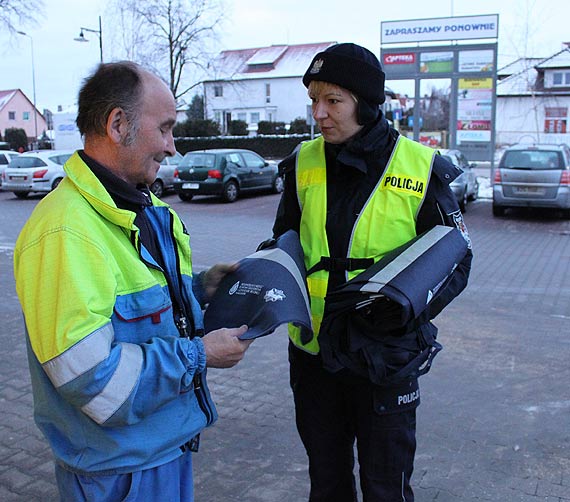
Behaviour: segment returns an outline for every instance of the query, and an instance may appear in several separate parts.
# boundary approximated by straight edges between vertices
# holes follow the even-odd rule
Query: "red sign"
[[[415,64],[415,57],[416,57],[415,53],[400,53],[398,54],[385,54],[383,59],[385,65],[398,64]]]

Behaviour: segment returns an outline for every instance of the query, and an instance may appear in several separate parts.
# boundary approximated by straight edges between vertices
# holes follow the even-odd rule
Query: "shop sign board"
[[[444,18],[392,21],[381,22],[381,44],[398,44],[414,42],[425,42],[451,40],[492,39],[498,38],[498,14]]]

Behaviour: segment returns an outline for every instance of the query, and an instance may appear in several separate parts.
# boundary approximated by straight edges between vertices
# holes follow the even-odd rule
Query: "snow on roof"
[[[497,91],[496,89],[497,96],[522,95],[531,95],[533,87],[536,81],[537,75],[537,70],[532,66],[522,71],[511,75],[497,82]]]
[[[15,89],[11,89],[13,90],[3,90],[5,91],[0,90],[0,110],[9,102],[16,93],[19,90]]]
[[[528,57],[524,58],[520,58],[509,64],[497,70],[497,74],[499,78],[520,73],[528,69],[533,67],[537,64],[546,58],[541,58],[535,57],[533,58]]]
[[[564,68],[570,68],[570,48],[567,47],[557,53],[547,58],[521,58],[497,71],[499,76],[505,76],[497,82],[497,96],[522,95],[541,94],[545,92],[553,93],[552,88],[547,91],[541,89],[539,90],[535,89],[539,72],[542,73],[547,69]]]
[[[206,80],[211,82],[218,80],[237,80],[284,77],[299,77],[303,75],[315,54],[324,50],[337,42],[316,43],[295,45],[275,45],[267,47],[222,51],[213,63],[213,78]]]
[[[267,65],[269,64],[274,65],[287,49],[287,46],[274,46],[263,48],[256,51],[253,56],[249,58],[246,62],[247,66],[258,65]]]
[[[570,48],[567,47],[536,65],[540,69],[565,68],[570,68]]]

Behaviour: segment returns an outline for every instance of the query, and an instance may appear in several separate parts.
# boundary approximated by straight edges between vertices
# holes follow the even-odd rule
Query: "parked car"
[[[182,201],[190,201],[194,195],[217,195],[227,202],[234,202],[242,192],[257,190],[269,190],[275,193],[281,193],[283,189],[283,180],[279,175],[277,165],[264,159],[253,151],[241,149],[214,149],[210,150],[194,151],[186,154],[180,162],[175,174],[174,188]]]
[[[19,153],[14,151],[0,150],[0,187],[2,184],[2,175],[10,161],[15,157],[16,157],[20,154]]]
[[[4,191],[12,191],[18,198],[26,198],[30,192],[48,192],[56,188],[59,183],[66,176],[62,166],[74,152],[74,150],[40,150],[36,151],[25,152],[11,160],[2,176],[2,185],[0,188]]]
[[[570,217],[570,150],[567,145],[541,144],[528,145],[524,144],[518,144],[510,147],[505,150],[493,177],[493,199],[492,208],[494,216],[502,216],[509,207],[518,207],[549,208],[563,210],[565,217]]]
[[[462,170],[462,174],[449,184],[456,197],[462,212],[467,211],[467,202],[471,200],[476,200],[478,193],[479,185],[475,171],[476,163],[470,163],[461,151],[454,149],[440,149],[439,152],[444,158]]]
[[[175,170],[183,156],[177,151],[173,157],[165,157],[158,171],[156,179],[148,188],[159,198],[163,196],[166,191],[173,189],[174,175]]]

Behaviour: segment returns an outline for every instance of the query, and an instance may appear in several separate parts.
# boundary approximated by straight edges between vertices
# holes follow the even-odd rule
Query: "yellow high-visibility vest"
[[[418,143],[399,136],[384,173],[360,212],[351,233],[347,258],[371,258],[376,262],[387,253],[404,244],[416,236],[416,219],[426,194],[435,151]],[[326,164],[323,137],[303,143],[297,156],[296,175],[297,193],[301,208],[300,239],[307,271],[324,257],[330,257],[326,232],[327,199]],[[301,349],[313,354],[319,353],[318,334],[323,317],[329,274],[328,270],[318,270],[307,277],[311,306],[314,335],[308,343],[302,343],[299,328],[289,324],[289,336],[293,343]],[[347,281],[357,275],[361,270],[346,272]]]

